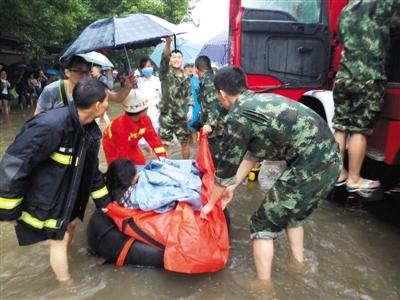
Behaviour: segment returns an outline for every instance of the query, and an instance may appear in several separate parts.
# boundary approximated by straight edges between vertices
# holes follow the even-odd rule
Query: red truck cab
[[[334,111],[332,92],[334,77],[339,67],[342,47],[339,41],[338,28],[340,12],[349,1],[345,0],[230,0],[229,41],[229,52],[230,64],[239,66],[245,71],[250,90],[271,92],[283,95],[308,106],[320,114],[332,128],[332,119]],[[391,46],[389,60],[387,64],[388,81],[384,108],[375,127],[374,133],[369,139],[368,143],[369,147],[367,157],[380,163],[385,174],[368,174],[368,178],[381,179],[387,187],[397,183],[400,179],[400,79],[400,38],[398,34],[391,37]]]

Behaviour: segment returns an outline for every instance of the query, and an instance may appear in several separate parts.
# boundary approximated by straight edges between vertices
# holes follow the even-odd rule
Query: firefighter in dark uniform
[[[76,218],[82,219],[90,195],[99,209],[109,203],[108,191],[98,168],[98,155],[101,136],[101,132],[94,119],[103,116],[108,107],[108,96],[102,83],[94,79],[87,78],[79,81],[74,88],[73,93],[74,102],[69,105],[40,114],[26,122],[21,131],[7,150],[0,164],[0,220],[14,222],[19,245],[28,245],[50,239],[50,264],[59,281],[68,281],[70,277],[67,258],[67,247],[70,242]]]

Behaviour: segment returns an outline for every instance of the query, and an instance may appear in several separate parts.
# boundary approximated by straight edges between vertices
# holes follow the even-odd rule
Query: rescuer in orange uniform
[[[143,165],[147,163],[138,145],[139,140],[143,137],[147,142],[158,157],[166,157],[167,155],[163,144],[152,124],[151,120],[147,115],[147,111],[149,104],[148,100],[139,90],[132,90],[122,104],[125,112],[121,115],[112,121],[110,125],[104,130],[102,143],[108,165],[116,159],[126,158],[138,165]]]

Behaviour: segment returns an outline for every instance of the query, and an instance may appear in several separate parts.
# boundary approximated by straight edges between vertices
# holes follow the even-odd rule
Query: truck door
[[[242,0],[243,13],[241,21],[240,64],[247,74],[262,75],[275,78],[283,84],[288,84],[294,87],[312,88],[321,87],[326,83],[330,60],[329,32],[326,0]]]

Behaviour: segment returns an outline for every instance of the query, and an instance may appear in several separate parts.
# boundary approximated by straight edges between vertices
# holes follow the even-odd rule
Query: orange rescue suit
[[[167,155],[163,143],[155,131],[150,119],[148,116],[144,116],[135,123],[125,112],[122,115],[113,120],[109,126],[104,130],[102,143],[108,165],[111,164],[114,160],[124,158],[128,159],[138,165],[145,165],[146,161],[141,150],[140,149],[138,143],[143,136],[158,157],[166,157]]]

